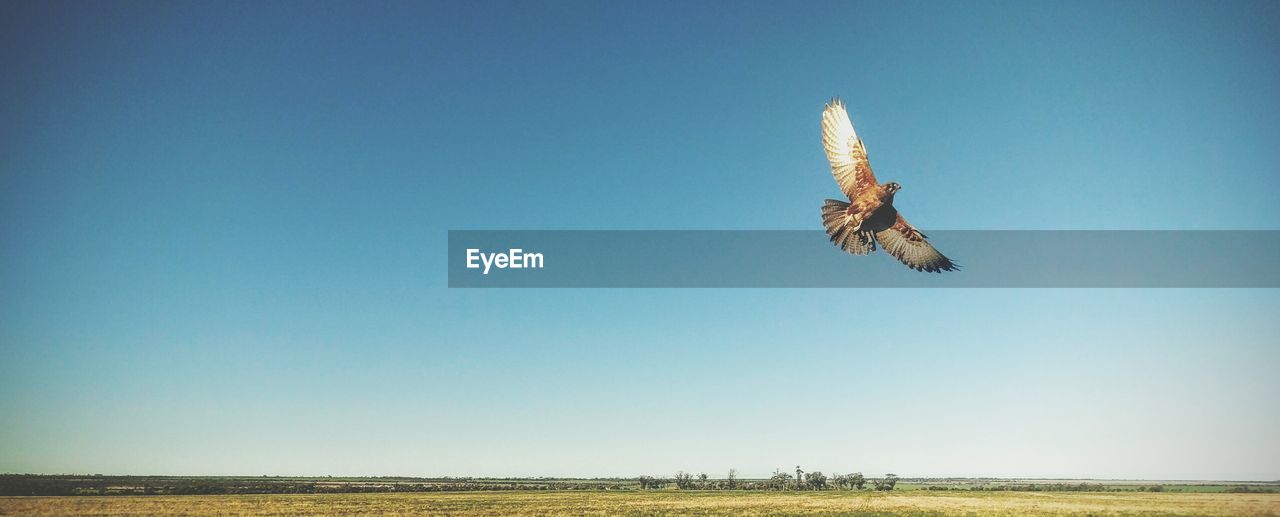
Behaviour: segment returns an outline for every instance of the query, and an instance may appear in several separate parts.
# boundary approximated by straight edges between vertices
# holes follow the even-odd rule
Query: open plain
[[[948,515],[1049,515],[1072,514],[1109,515],[1280,515],[1280,494],[1097,492],[986,492],[913,490],[892,492],[852,492],[690,491],[668,490],[646,491],[551,491],[442,492],[424,493],[137,496],[45,496],[0,498],[0,515],[212,515],[418,514],[455,515],[547,515],[551,514],[632,515],[672,514],[691,515],[837,514],[846,515],[919,514]]]

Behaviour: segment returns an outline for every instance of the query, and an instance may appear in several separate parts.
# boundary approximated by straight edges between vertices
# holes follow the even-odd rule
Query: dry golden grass
[[[545,515],[554,514],[629,515],[646,514],[741,515],[819,513],[828,514],[886,514],[891,513],[961,515],[1093,514],[1099,515],[1280,515],[1280,494],[1172,493],[956,492],[907,491],[890,493],[862,492],[681,492],[677,491],[605,492],[540,491],[536,492],[466,492],[373,494],[185,496],[35,497],[0,497],[0,514],[27,515],[204,515],[215,514],[292,515],[349,514]]]

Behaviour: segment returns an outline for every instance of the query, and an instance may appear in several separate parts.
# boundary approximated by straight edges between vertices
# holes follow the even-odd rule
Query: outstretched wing
[[[855,131],[846,110],[844,103],[838,99],[834,99],[826,105],[822,115],[822,135],[824,148],[835,179],[843,193],[850,199],[856,198],[858,193],[877,185],[876,180],[868,161],[865,147]]]
[[[907,266],[918,271],[933,272],[952,271],[960,268],[926,241],[926,236],[909,224],[899,213],[895,223],[887,229],[876,233],[876,237],[883,249]]]

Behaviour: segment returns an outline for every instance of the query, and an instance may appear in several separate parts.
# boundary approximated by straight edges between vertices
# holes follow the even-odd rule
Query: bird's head
[[[901,189],[901,185],[896,182],[890,182],[885,185],[886,190],[889,194],[893,194]]]

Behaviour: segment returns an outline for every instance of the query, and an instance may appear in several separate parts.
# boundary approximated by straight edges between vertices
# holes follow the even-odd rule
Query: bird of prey
[[[822,208],[822,220],[831,241],[844,250],[855,255],[865,255],[875,250],[877,241],[884,250],[911,269],[927,272],[955,271],[960,267],[928,244],[925,236],[905,220],[893,205],[894,195],[902,188],[895,181],[879,185],[868,162],[866,148],[854,129],[843,102],[833,98],[825,107],[822,116],[822,141],[836,182],[850,202],[827,199]]]

